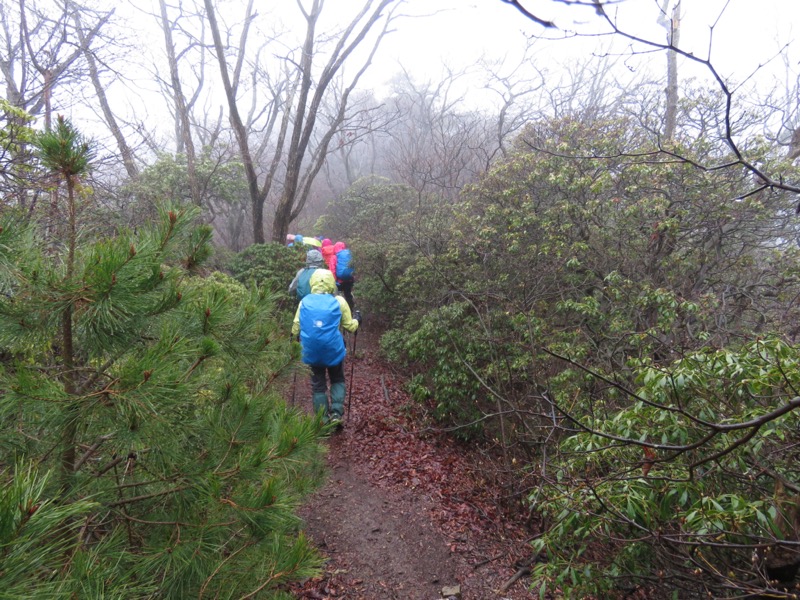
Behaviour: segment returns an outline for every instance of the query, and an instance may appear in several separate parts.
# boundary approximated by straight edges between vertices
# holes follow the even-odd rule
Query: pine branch
[[[80,469],[80,468],[94,453],[104,442],[112,438],[113,438],[113,434],[108,434],[99,437],[93,445],[89,447],[82,457],[77,461],[74,467],[75,472]]]
[[[214,570],[204,582],[201,587],[198,594],[198,600],[201,600],[207,587],[211,581],[230,560],[231,560],[246,549],[253,546],[254,542],[250,541],[240,546],[237,550],[233,552],[220,562]],[[245,529],[243,528],[235,532],[230,539],[233,539],[241,533]]]
[[[158,492],[137,496],[106,504],[107,508],[113,508],[139,502],[145,500],[181,492],[191,488],[189,485]]]

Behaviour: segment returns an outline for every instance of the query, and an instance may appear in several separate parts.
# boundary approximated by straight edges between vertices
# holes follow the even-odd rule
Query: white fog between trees
[[[327,203],[360,177],[376,174],[453,195],[503,153],[524,124],[544,118],[591,114],[637,104],[644,115],[667,83],[666,18],[675,24],[676,45],[698,59],[708,59],[733,96],[732,135],[737,143],[759,134],[778,145],[787,145],[797,124],[797,50],[791,43],[790,23],[798,8],[790,2],[770,2],[756,11],[743,2],[683,2],[675,21],[675,2],[632,0],[608,3],[605,20],[593,6],[567,5],[558,1],[530,3],[530,14],[557,27],[543,27],[508,2],[485,0],[465,6],[451,2],[337,2],[282,3],[278,9],[245,2],[123,3],[111,10],[94,4],[27,2],[22,20],[19,5],[4,6],[4,72],[8,101],[36,117],[35,127],[45,127],[57,112],[77,121],[104,147],[102,180],[109,184],[156,170],[160,159],[185,161],[188,181],[178,193],[204,208],[220,243],[235,250],[312,225]],[[719,85],[707,65],[677,56],[676,83],[717,92]],[[424,166],[413,164],[414,145],[443,157],[458,154],[440,174],[428,156]],[[245,184],[222,185],[230,169],[245,169]],[[739,125],[741,114],[759,112],[758,124]],[[611,23],[618,25],[624,35],[614,34]]]

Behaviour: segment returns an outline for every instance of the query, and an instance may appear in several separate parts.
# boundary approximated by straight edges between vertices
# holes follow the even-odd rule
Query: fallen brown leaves
[[[419,422],[417,412],[403,386],[403,380],[375,356],[375,345],[359,337],[359,353],[355,360],[353,381],[348,381],[348,387],[352,386],[352,400],[344,431],[330,443],[337,460],[348,462],[378,487],[423,495],[430,500],[429,518],[447,539],[450,551],[460,559],[459,580],[465,591],[464,598],[470,598],[469,590],[497,588],[516,571],[515,564],[531,556],[528,542],[533,533],[526,527],[524,516],[502,511],[498,505],[496,491],[484,484],[486,466],[478,461],[485,459],[443,434],[434,433]],[[336,579],[328,575],[325,581],[308,582],[304,588],[295,590],[299,598],[340,597],[335,595]],[[511,599],[532,597],[524,578],[502,596]],[[351,368],[347,365],[346,372],[349,378]]]

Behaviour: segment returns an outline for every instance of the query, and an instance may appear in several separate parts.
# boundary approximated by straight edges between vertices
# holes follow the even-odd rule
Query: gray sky
[[[371,82],[379,80],[382,73],[391,72],[394,64],[401,62],[412,72],[436,77],[444,61],[455,67],[474,64],[481,55],[512,58],[523,47],[525,34],[559,38],[570,32],[597,33],[604,27],[591,8],[564,5],[550,0],[521,0],[522,4],[537,16],[554,20],[561,30],[546,31],[528,20],[513,7],[499,0],[409,0],[409,10],[434,12],[431,17],[405,20],[382,48],[377,67],[370,75]],[[683,0],[681,45],[704,58],[710,57],[723,76],[742,79],[775,57],[782,45],[792,41],[800,25],[800,0]],[[625,30],[656,41],[664,41],[665,32],[656,22],[660,0],[621,0],[607,9]],[[587,56],[606,48],[611,41],[608,37],[580,37],[542,44],[537,59],[547,64],[556,64],[570,57]],[[790,44],[791,67],[797,72],[800,50],[799,42]],[[615,48],[624,53],[629,42],[617,39]],[[661,69],[663,56],[652,57]],[[359,0],[335,0],[340,5]],[[779,71],[786,70],[779,60]]]
[[[518,60],[528,34],[561,39],[575,32],[594,34],[603,29],[602,20],[588,7],[566,6],[557,0],[519,0],[525,7],[538,16],[554,21],[560,29],[547,31],[527,19],[512,6],[500,0],[406,0],[405,14],[427,15],[398,21],[394,32],[384,40],[373,67],[367,75],[366,84],[372,87],[379,86],[398,72],[400,62],[419,79],[439,77],[445,62],[456,70],[475,64],[482,56],[494,59]],[[682,46],[705,58],[709,55],[723,76],[743,78],[775,57],[782,45],[792,41],[800,25],[800,0],[682,0]],[[662,0],[613,0],[607,10],[625,30],[659,42],[664,41],[665,31],[655,22]],[[537,42],[536,63],[552,68],[567,60],[605,52],[613,41],[607,37],[580,37],[554,42]],[[153,31],[154,22],[132,6],[157,12],[155,0],[129,0],[127,7],[120,5],[119,10],[130,16],[132,28]],[[259,12],[274,15],[285,15],[290,29],[297,12],[296,0],[274,0],[259,8]],[[326,0],[326,19],[338,14],[346,20],[362,5],[364,0]],[[800,51],[799,42],[791,44],[789,51],[791,69],[799,71]],[[237,0],[219,0],[223,17],[244,11],[227,9]],[[622,53],[627,51],[627,41],[615,39],[613,48]],[[157,30],[153,39],[157,52],[163,42]],[[663,55],[651,59],[662,70]],[[786,71],[781,62],[779,71]]]
[[[399,20],[392,34],[385,39],[372,66],[362,81],[362,86],[380,91],[399,71],[401,63],[417,81],[440,81],[446,63],[455,71],[474,67],[481,57],[494,60],[505,60],[508,70],[519,63],[529,35],[561,39],[536,41],[534,55],[524,63],[556,75],[565,63],[607,53],[625,56],[631,53],[630,41],[597,34],[608,29],[591,8],[565,5],[554,0],[521,0],[523,5],[538,16],[555,21],[559,29],[546,31],[526,18],[512,6],[500,0],[407,0],[403,12],[422,16]],[[794,84],[800,72],[800,42],[793,42],[795,29],[800,26],[800,0],[682,0],[682,29],[681,46],[704,58],[710,53],[713,63],[724,78],[741,82],[763,65],[756,77],[746,82],[747,86],[764,93],[776,86]],[[665,41],[665,32],[656,21],[661,0],[619,0],[606,9],[625,31],[659,42]],[[149,29],[151,42],[143,43],[143,52],[163,53],[163,41],[154,21],[132,7],[157,12],[155,0],[130,0],[129,4],[119,6],[129,17],[132,30],[145,41]],[[164,109],[153,83],[143,80],[120,91],[126,100],[155,116]],[[648,69],[661,78],[665,71],[665,58],[663,52],[618,60],[624,78]],[[291,33],[301,35],[301,27],[292,27],[291,17],[297,15],[296,0],[274,0],[259,8],[269,24],[282,14]],[[349,19],[364,0],[326,0],[327,15]],[[491,96],[465,78],[461,89],[466,103],[485,106]],[[682,58],[680,68],[680,80],[690,77],[709,78],[708,71]],[[232,8],[242,0],[218,0],[222,17],[236,18],[244,12]],[[218,75],[212,68],[207,74],[207,83],[216,87]],[[152,95],[159,99],[151,103],[143,99],[146,87],[153,87]],[[777,56],[782,46],[790,42],[785,58]],[[585,35],[571,36],[576,31]]]

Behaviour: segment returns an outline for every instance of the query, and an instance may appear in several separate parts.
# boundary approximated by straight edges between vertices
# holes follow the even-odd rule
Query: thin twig
[[[108,434],[99,437],[93,445],[89,447],[82,457],[78,460],[74,467],[74,471],[78,472],[78,470],[94,453],[104,442],[113,437],[113,434]]]
[[[107,507],[115,507],[124,505],[139,501],[176,493],[189,489],[190,486],[181,486],[181,487],[154,493],[133,497],[108,504]]]
[[[388,405],[389,403],[390,405],[390,399],[388,390],[385,383],[385,377],[382,373],[380,380],[383,390],[385,399]]]

